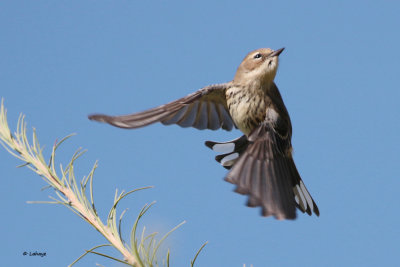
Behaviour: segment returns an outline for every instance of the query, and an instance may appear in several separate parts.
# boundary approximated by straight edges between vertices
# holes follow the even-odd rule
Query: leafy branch
[[[56,173],[55,160],[56,151],[62,143],[73,135],[69,135],[53,145],[51,155],[47,163],[43,155],[43,149],[39,144],[35,129],[33,131],[32,144],[28,142],[26,125],[23,114],[19,118],[16,132],[12,134],[8,125],[5,108],[2,99],[0,113],[0,143],[10,154],[24,162],[20,167],[26,166],[39,175],[51,188],[55,189],[57,197],[49,197],[54,201],[36,202],[33,203],[42,203],[61,204],[67,207],[91,225],[107,239],[109,243],[96,246],[88,250],[69,266],[74,264],[86,255],[90,253],[100,255],[131,266],[140,267],[147,267],[158,266],[157,257],[157,253],[159,248],[163,242],[170,234],[184,223],[183,222],[174,228],[158,241],[154,238],[158,233],[153,233],[146,236],[144,227],[140,238],[137,237],[137,227],[140,220],[155,202],[144,206],[140,212],[132,228],[128,243],[124,241],[121,234],[121,222],[126,210],[121,215],[117,222],[117,206],[122,199],[131,194],[140,190],[151,188],[152,187],[145,187],[132,190],[128,192],[115,192],[114,202],[107,217],[106,223],[103,223],[99,216],[95,207],[93,192],[93,176],[97,166],[97,161],[87,176],[85,176],[78,185],[74,172],[74,162],[86,152],[79,149],[75,152],[70,162],[64,168],[60,163],[60,176]],[[123,256],[123,260],[118,259],[96,251],[97,249],[106,246],[111,246],[118,250]],[[163,265],[169,267],[169,250],[164,261],[163,259]],[[191,262],[192,267],[198,255],[205,245],[205,243],[199,250]]]

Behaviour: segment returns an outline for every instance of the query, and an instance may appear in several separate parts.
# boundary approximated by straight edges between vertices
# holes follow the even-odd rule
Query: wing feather
[[[230,87],[232,83],[225,83],[207,86],[187,96],[163,105],[141,112],[127,115],[117,116],[112,116],[101,114],[94,114],[89,116],[89,119],[110,124],[117,127],[132,129],[146,126],[153,123],[160,122],[166,125],[177,124],[182,127],[193,127],[199,129],[210,129],[215,130],[221,128],[229,131],[233,128],[234,124],[228,110],[227,106],[225,93],[226,89]]]
[[[180,121],[179,120],[177,124],[182,127],[189,127],[193,125],[195,121],[198,111],[198,107],[199,103],[200,102],[196,101],[189,106],[187,111]]]

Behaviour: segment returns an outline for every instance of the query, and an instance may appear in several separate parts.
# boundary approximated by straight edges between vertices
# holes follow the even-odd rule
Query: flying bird
[[[296,218],[296,207],[303,213],[319,215],[319,209],[304,184],[295,165],[292,155],[291,139],[292,135],[292,127],[290,118],[279,91],[274,81],[278,67],[279,56],[285,48],[274,50],[268,48],[261,48],[248,53],[239,66],[232,81],[225,83],[209,85],[193,93],[172,102],[142,112],[119,116],[111,116],[100,114],[89,115],[89,119],[110,124],[117,127],[131,129],[143,127],[160,121],[164,125],[176,124],[182,127],[193,127],[201,130],[206,129],[216,130],[221,128],[228,131],[238,128],[244,135],[239,138],[226,142],[206,141],[206,147],[223,154],[216,156],[216,160],[229,171],[224,180],[236,185],[235,191],[248,196],[247,206],[252,207],[261,206],[263,216],[273,216],[279,220]]]

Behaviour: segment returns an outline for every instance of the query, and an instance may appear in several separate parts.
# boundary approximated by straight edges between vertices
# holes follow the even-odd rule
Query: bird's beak
[[[270,53],[269,57],[279,56],[281,53],[285,48],[280,48],[282,49],[275,50],[271,55]]]

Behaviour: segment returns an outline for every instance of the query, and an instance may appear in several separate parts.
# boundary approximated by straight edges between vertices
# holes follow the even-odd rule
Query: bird
[[[279,220],[293,220],[297,218],[296,209],[303,213],[319,215],[319,209],[304,184],[294,162],[291,142],[292,134],[292,127],[289,115],[277,86],[274,81],[278,68],[280,55],[285,48],[274,50],[268,48],[260,48],[248,53],[240,64],[232,81],[206,86],[186,96],[166,104],[140,112],[127,115],[115,116],[100,114],[94,114],[87,116],[91,120],[106,123],[119,128],[132,129],[138,128],[159,122],[165,125],[177,124],[182,127],[193,127],[200,130],[207,129],[215,130],[221,129],[229,131],[236,127],[244,134],[236,139],[225,142],[205,141],[206,146],[219,153],[215,158],[223,167],[229,170],[225,177],[226,181],[236,185],[234,192],[249,196],[246,205],[250,207],[261,207],[261,215],[265,217],[271,216]]]

